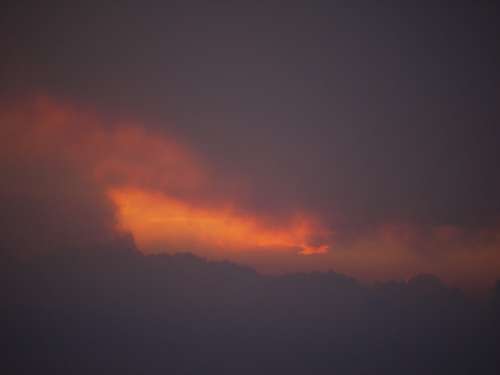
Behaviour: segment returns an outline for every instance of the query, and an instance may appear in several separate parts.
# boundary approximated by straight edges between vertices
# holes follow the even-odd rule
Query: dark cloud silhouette
[[[0,290],[4,308],[1,313],[2,370],[10,375],[35,371],[54,374],[127,373],[254,373],[325,374],[335,372],[350,374],[381,372],[386,374],[469,373],[495,374],[499,371],[498,320],[498,290],[485,300],[472,299],[446,286],[432,275],[417,276],[406,282],[392,282],[368,286],[335,272],[291,274],[284,276],[262,276],[251,269],[224,262],[209,262],[189,254],[145,256],[132,252],[73,252],[21,262],[2,257],[2,281]]]

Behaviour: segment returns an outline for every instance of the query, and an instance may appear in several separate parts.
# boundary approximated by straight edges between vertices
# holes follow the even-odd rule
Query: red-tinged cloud
[[[283,255],[262,253],[258,254],[242,253],[237,255],[238,261],[250,264],[264,272],[275,273],[322,271],[333,270],[350,275],[366,282],[393,280],[404,280],[421,273],[430,273],[438,276],[451,285],[477,290],[491,287],[500,275],[500,225],[487,228],[468,228],[448,225],[424,227],[413,224],[384,224],[362,233],[351,240],[336,244],[331,251],[316,257],[299,257],[288,254]]]
[[[294,217],[288,222],[278,226],[270,227],[260,222],[258,217],[238,212],[238,208],[231,205],[222,205],[218,207],[195,205],[189,202],[178,200],[158,192],[152,192],[135,188],[116,188],[108,190],[109,197],[117,205],[119,221],[123,228],[131,230],[140,248],[150,251],[159,251],[166,249],[181,251],[186,250],[206,249],[220,253],[228,253],[242,251],[262,250],[267,251],[288,251],[292,250],[304,254],[312,254],[316,252],[323,252],[327,251],[327,245],[312,245],[312,237],[320,233],[320,229],[312,220],[305,217]]]
[[[162,131],[153,131],[139,122],[119,119],[110,119],[45,98],[0,107],[1,168],[0,205],[2,211],[0,249],[11,253],[30,254],[75,248],[82,249],[116,246],[133,246],[129,233],[140,251],[147,253],[188,251],[208,257],[224,258],[253,265],[260,271],[276,273],[333,269],[368,281],[407,278],[418,273],[433,273],[452,283],[469,286],[487,286],[500,276],[500,227],[472,228],[445,225],[429,226],[395,223],[378,225],[371,229],[361,231],[347,240],[337,233],[333,244],[333,226],[321,215],[291,203],[286,215],[262,207],[253,210],[247,198],[259,186],[265,186],[266,181],[259,181],[253,185],[235,180],[231,171],[221,171],[189,145],[188,139],[183,141]]]
[[[63,106],[46,98],[41,98],[29,104],[2,111],[1,118],[5,146],[2,153],[5,160],[12,159],[14,174],[21,178],[27,173],[36,174],[41,168],[45,171],[39,183],[29,184],[11,179],[12,191],[27,189],[21,200],[40,195],[41,187],[44,194],[39,204],[51,201],[57,206],[62,195],[68,195],[67,200],[72,200],[85,207],[94,207],[96,218],[88,217],[90,224],[103,228],[105,233],[119,232],[132,234],[140,250],[144,252],[171,251],[191,251],[214,255],[229,254],[243,250],[288,251],[303,254],[321,253],[327,250],[328,232],[311,216],[297,209],[291,218],[274,220],[272,213],[261,215],[238,207],[237,194],[234,190],[220,191],[222,186],[235,186],[231,181],[226,184],[213,174],[194,152],[164,133],[148,131],[141,124],[126,122],[106,123],[94,115]],[[79,212],[68,212],[53,219],[54,233],[59,220],[77,228],[86,227],[85,223],[76,222]],[[74,177],[81,180],[77,188],[66,183]],[[40,216],[41,221],[50,214],[47,206]],[[84,196],[87,191],[95,191],[95,199]],[[72,205],[65,200],[60,202],[69,210]],[[79,243],[86,242],[81,236],[72,239]],[[23,162],[30,165],[26,171]],[[97,211],[106,210],[105,215]],[[63,246],[72,241],[64,241]]]

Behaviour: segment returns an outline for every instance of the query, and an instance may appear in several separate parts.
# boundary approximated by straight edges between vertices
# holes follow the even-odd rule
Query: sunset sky
[[[347,7],[331,1],[309,7],[252,2],[244,6],[185,1],[141,6],[126,1],[122,7],[61,4],[57,7],[19,1],[3,10],[0,16],[0,211],[0,250],[23,257],[71,248],[86,249],[111,245],[132,238],[138,250],[146,254],[188,252],[212,259],[226,259],[255,267],[259,272],[278,273],[332,269],[369,282],[393,279],[406,279],[418,273],[433,273],[452,285],[468,288],[490,286],[500,275],[500,57],[497,44],[500,24],[495,7]]]

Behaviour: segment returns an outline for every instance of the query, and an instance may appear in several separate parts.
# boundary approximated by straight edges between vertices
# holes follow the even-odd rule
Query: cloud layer
[[[186,140],[129,119],[117,118],[94,113],[45,97],[5,104],[0,109],[1,132],[2,182],[0,200],[3,213],[1,242],[4,251],[25,254],[33,254],[61,249],[132,245],[127,233],[131,233],[139,249],[145,253],[189,251],[212,257],[238,260],[256,266],[260,271],[275,272],[333,269],[367,280],[405,278],[420,272],[432,272],[451,282],[469,286],[481,286],[492,282],[500,273],[500,230],[494,225],[483,227],[471,227],[443,224],[425,225],[381,218],[367,228],[342,232],[323,210],[312,210],[290,199],[286,208],[259,204],[252,206],[262,187],[266,187],[266,179],[252,183],[228,169],[207,158]],[[291,191],[273,191],[276,196],[289,195]]]

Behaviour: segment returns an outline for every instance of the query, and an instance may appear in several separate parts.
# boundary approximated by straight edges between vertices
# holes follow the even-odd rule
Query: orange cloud
[[[119,229],[131,232],[140,249],[145,252],[159,251],[201,251],[212,254],[231,253],[244,250],[255,249],[274,251],[293,250],[304,255],[327,252],[328,246],[324,240],[326,231],[311,217],[300,212],[290,218],[271,220],[273,212],[262,215],[239,209],[237,195],[234,189],[230,192],[224,191],[225,186],[235,186],[233,181],[220,181],[220,174],[216,178],[207,165],[188,147],[164,132],[147,130],[139,123],[112,120],[104,121],[101,117],[57,103],[47,98],[39,98],[29,105],[15,106],[2,112],[2,123],[9,125],[4,128],[4,142],[10,149],[6,154],[17,159],[25,158],[35,165],[40,159],[49,159],[52,166],[62,162],[95,187],[116,206],[116,219]]]
[[[29,102],[0,106],[0,164],[2,175],[0,190],[0,203],[6,219],[0,224],[5,235],[0,238],[0,247],[20,249],[34,254],[40,247],[64,249],[78,244],[82,247],[93,248],[109,241],[125,231],[132,234],[141,251],[148,253],[162,251],[190,251],[203,255],[228,258],[254,265],[260,270],[274,272],[304,271],[333,269],[366,280],[405,278],[420,272],[434,273],[448,281],[462,285],[486,285],[498,277],[500,266],[500,227],[470,229],[445,225],[427,228],[412,224],[386,223],[347,240],[337,240],[334,250],[329,251],[332,244],[331,230],[315,216],[297,207],[290,207],[290,215],[254,210],[240,198],[253,188],[222,173],[214,174],[210,165],[185,143],[163,131],[153,131],[137,122],[108,119],[44,98]]]
[[[240,260],[267,272],[274,273],[303,272],[332,269],[368,282],[390,280],[388,279],[403,280],[420,273],[429,273],[437,275],[449,284],[472,290],[479,290],[491,287],[500,275],[500,225],[487,228],[468,228],[448,225],[424,227],[413,224],[392,224],[386,223],[375,227],[370,231],[362,232],[349,241],[337,242],[334,249],[320,257],[301,258],[288,254],[279,257],[275,254],[261,254],[257,257],[250,254],[238,255]]]
[[[108,191],[109,195],[118,208],[120,224],[126,229],[132,231],[140,247],[146,250],[158,250],[162,249],[179,250],[188,250],[199,249],[207,251],[232,252],[258,250],[277,251],[294,250],[306,255],[326,252],[328,247],[324,244],[314,246],[310,240],[320,232],[312,219],[300,216],[291,219],[289,223],[275,227],[269,227],[259,222],[259,217],[240,214],[232,205],[225,205],[215,208],[211,207],[195,206],[188,202],[177,200],[160,193],[131,188],[115,188]]]

